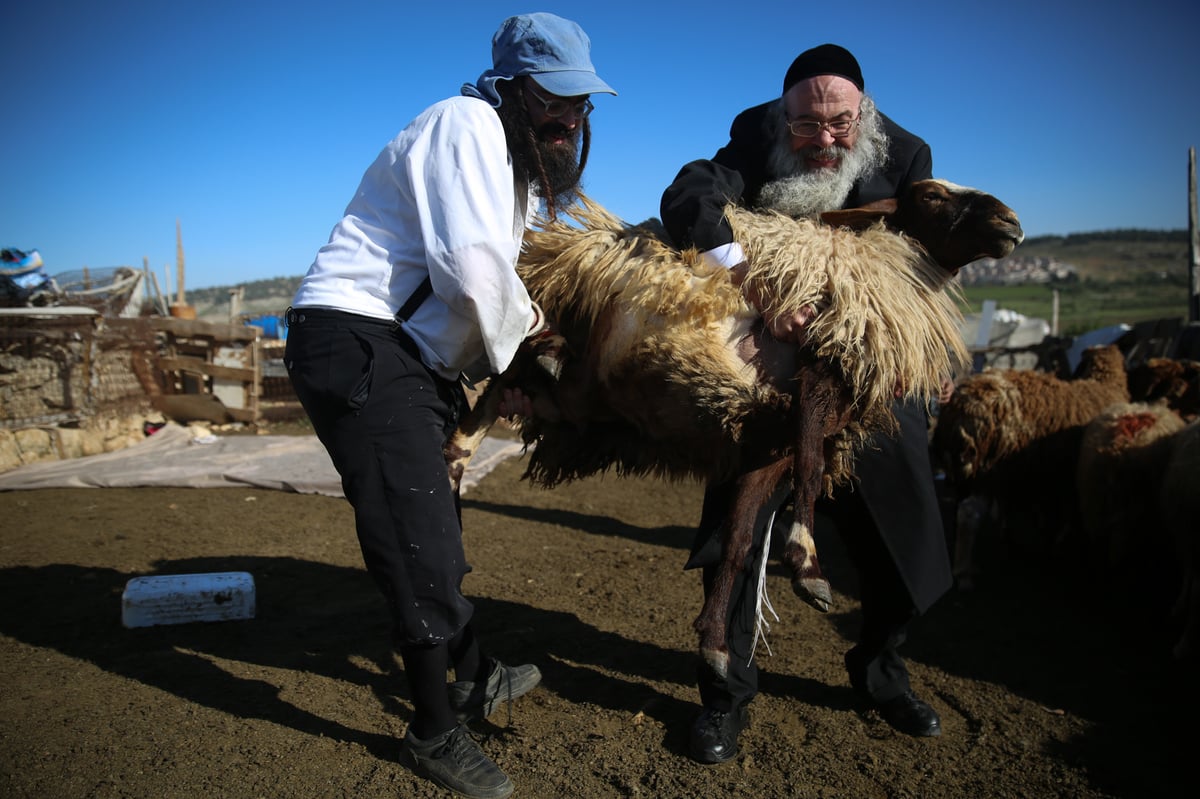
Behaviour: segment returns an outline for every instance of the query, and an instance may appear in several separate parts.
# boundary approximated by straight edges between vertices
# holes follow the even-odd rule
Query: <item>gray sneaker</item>
[[[541,673],[535,665],[527,664],[511,667],[493,659],[493,667],[486,682],[457,681],[449,684],[448,689],[450,704],[460,722],[476,721],[490,716],[502,702],[509,702],[529,692],[540,683]]]
[[[483,752],[464,726],[460,725],[441,735],[426,741],[418,739],[408,732],[401,743],[399,762],[417,774],[442,787],[473,799],[503,799],[513,793],[513,783]]]

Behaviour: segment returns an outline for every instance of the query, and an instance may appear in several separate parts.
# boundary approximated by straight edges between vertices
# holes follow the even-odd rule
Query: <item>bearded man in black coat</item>
[[[825,44],[800,54],[786,73],[782,97],[743,111],[732,122],[729,142],[711,159],[687,163],[664,193],[659,213],[676,247],[698,247],[707,258],[739,272],[746,267],[722,211],[728,202],[800,216],[859,206],[897,195],[915,181],[933,177],[930,146],[882,114],[865,91],[860,66],[852,54],[837,45]],[[905,664],[898,653],[912,618],[928,609],[951,586],[952,578],[927,445],[927,417],[922,404],[896,402],[899,434],[875,437],[856,459],[856,479],[817,508],[834,522],[859,575],[862,624],[858,642],[844,657],[851,685],[866,707],[873,708],[893,727],[915,737],[940,735],[940,721],[935,711],[912,692]],[[757,668],[753,661],[754,632],[759,612],[758,579],[768,524],[789,499],[789,488],[783,485],[759,515],[755,543],[734,589],[728,626],[729,672],[724,679],[703,662],[699,667],[699,686],[703,709],[691,727],[690,754],[701,763],[724,763],[737,753],[737,737],[748,721],[747,706],[757,691]],[[709,485],[689,567],[701,568],[707,596],[720,554],[719,525],[733,493],[731,485]],[[778,318],[769,328],[777,339],[801,342],[807,314]],[[748,300],[762,310],[763,298],[748,295]]]

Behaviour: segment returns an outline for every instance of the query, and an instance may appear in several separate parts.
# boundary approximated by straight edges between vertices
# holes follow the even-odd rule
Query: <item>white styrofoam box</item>
[[[256,608],[254,580],[247,572],[225,572],[135,577],[127,582],[122,598],[122,622],[125,627],[138,627],[195,622],[223,621],[254,618]]]

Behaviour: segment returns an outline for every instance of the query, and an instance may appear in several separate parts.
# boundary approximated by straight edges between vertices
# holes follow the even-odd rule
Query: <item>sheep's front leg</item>
[[[820,568],[813,534],[815,519],[815,503],[822,490],[826,466],[825,443],[829,435],[844,428],[849,419],[849,406],[844,396],[844,387],[823,361],[811,361],[802,368],[796,378],[793,482],[794,490],[794,519],[784,546],[783,559],[791,571],[793,591],[804,601],[823,613],[832,608],[832,589]]]
[[[457,496],[466,469],[479,446],[499,417],[499,406],[503,396],[500,379],[494,377],[489,382],[472,407],[461,419],[458,426],[443,448],[443,453],[447,464],[452,490]]]
[[[471,409],[465,414],[443,448],[444,457],[447,464],[452,490],[458,495],[465,470],[482,442],[498,419],[504,388],[520,387],[526,394],[534,393],[535,413],[546,418],[558,418],[553,396],[555,384],[562,372],[567,346],[565,338],[551,331],[545,331],[522,342],[511,364],[504,374],[491,378]]]
[[[727,519],[722,522],[720,533],[722,537],[722,555],[701,611],[693,625],[699,636],[700,655],[715,673],[725,678],[728,673],[727,631],[733,585],[738,575],[748,566],[746,562],[754,541],[755,525],[760,512],[790,465],[786,459],[741,476],[736,481],[734,495]]]
[[[833,602],[831,588],[820,567],[813,532],[815,520],[815,502],[822,488],[825,463],[823,452],[824,442],[819,430],[813,430],[811,424],[805,427],[797,442],[793,472],[794,498],[794,517],[784,547],[782,559],[792,573],[792,586],[794,593],[804,601],[821,612],[829,612]]]
[[[823,575],[818,561],[815,542],[812,536],[814,517],[813,500],[802,501],[798,496],[795,501],[796,511],[784,549],[783,559],[792,573],[792,587],[795,594],[805,602],[821,612],[831,611],[833,601],[830,584]]]

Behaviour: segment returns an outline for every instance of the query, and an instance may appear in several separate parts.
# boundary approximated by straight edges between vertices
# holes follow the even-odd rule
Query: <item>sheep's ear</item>
[[[819,216],[824,223],[833,226],[849,228],[855,230],[861,230],[893,215],[896,211],[898,204],[896,198],[886,198],[858,208],[837,210],[824,212]]]

